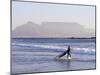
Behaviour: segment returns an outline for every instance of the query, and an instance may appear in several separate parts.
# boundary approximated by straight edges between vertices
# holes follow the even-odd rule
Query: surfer
[[[67,53],[67,58],[70,59],[71,57],[71,53],[70,46],[68,46],[68,50],[64,52],[58,56],[60,58],[66,55]]]
[[[67,54],[67,58],[70,57],[71,57],[71,53],[70,46],[68,46]]]

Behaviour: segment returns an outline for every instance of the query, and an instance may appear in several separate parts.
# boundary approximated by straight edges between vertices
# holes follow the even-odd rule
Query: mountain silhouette
[[[95,36],[94,30],[93,32],[91,29],[87,29],[85,28],[81,25],[77,23],[73,22],[74,23],[70,22],[69,23],[65,22],[43,22],[43,23],[39,25],[40,24],[36,24],[32,22],[26,22],[28,23],[19,26],[15,28],[12,32],[12,37],[90,37]]]

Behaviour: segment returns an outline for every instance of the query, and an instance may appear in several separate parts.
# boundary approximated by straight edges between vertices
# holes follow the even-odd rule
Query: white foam
[[[95,53],[95,49],[93,48],[85,48],[79,47],[81,48],[77,47],[74,47],[73,50],[84,50],[86,52],[90,51],[94,51]]]
[[[60,51],[64,51],[67,50],[67,47],[63,46],[52,45],[50,44],[51,45],[47,44],[48,45],[44,44],[46,45],[38,44],[33,44],[35,43],[29,44],[23,44],[19,43],[21,44],[17,44],[15,45],[23,46],[28,46],[41,48],[54,49],[60,49]],[[73,51],[78,51],[91,52],[95,52],[95,48],[89,47],[90,48],[86,47],[88,48],[80,47],[81,46],[77,47],[72,46],[71,49]],[[14,45],[16,44],[12,44]]]

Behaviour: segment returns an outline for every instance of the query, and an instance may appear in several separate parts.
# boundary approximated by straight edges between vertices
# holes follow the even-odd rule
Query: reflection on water
[[[71,60],[68,60],[67,63],[67,67],[70,68],[71,62]]]

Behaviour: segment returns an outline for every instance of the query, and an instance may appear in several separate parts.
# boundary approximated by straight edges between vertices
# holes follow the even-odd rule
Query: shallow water
[[[28,38],[29,39],[12,39],[12,72],[13,74],[22,73],[30,73],[39,72],[62,71],[74,70],[91,69],[95,69],[95,39],[45,39],[47,38],[43,39],[34,39],[36,38],[32,39]],[[72,60],[68,61],[65,59],[63,60],[55,60],[55,57],[63,52],[63,51],[67,50],[67,46],[70,45],[71,47]],[[66,58],[66,56],[64,57]]]

